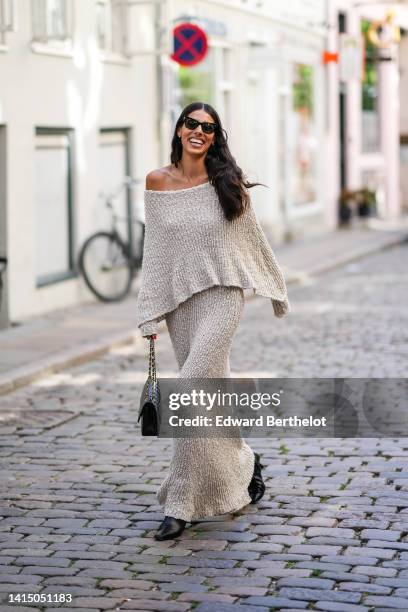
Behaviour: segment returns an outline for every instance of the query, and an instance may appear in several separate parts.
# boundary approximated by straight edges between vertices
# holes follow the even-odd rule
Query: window
[[[33,41],[40,43],[49,44],[59,47],[64,47],[69,43],[72,35],[72,0],[32,0]]]
[[[130,173],[129,144],[129,129],[111,129],[107,128],[100,130],[98,158],[99,194],[102,196],[96,204],[97,208],[93,216],[98,228],[110,229],[111,221],[111,214],[104,206],[104,201],[103,196],[117,192],[124,180]],[[113,202],[115,211],[119,216],[118,230],[124,239],[128,238],[131,227],[128,218],[131,213],[131,191],[128,189],[122,189]]]
[[[97,0],[97,34],[100,49],[104,52],[110,54],[126,55],[127,51],[127,43],[128,39],[127,32],[127,4],[125,0]]]
[[[296,62],[293,66],[292,87],[292,103],[289,140],[290,144],[290,153],[292,157],[292,197],[295,205],[300,205],[316,201],[317,139],[314,103],[315,92],[314,81],[314,67]]]
[[[214,77],[215,71],[215,49],[211,47],[202,61],[190,67],[178,65],[178,76],[177,101],[181,111],[186,105],[198,100],[202,100],[210,104],[215,105],[215,81]]]
[[[379,95],[379,67],[376,49],[374,45],[368,40],[366,34],[370,26],[370,21],[363,20],[361,26],[365,42],[365,58],[364,73],[362,85],[362,96],[361,100],[362,110],[362,152],[374,152],[380,150],[380,119],[378,101]]]
[[[6,45],[6,33],[12,31],[16,31],[16,7],[15,0],[0,0],[0,45]]]
[[[232,91],[233,87],[232,80],[232,49],[228,47],[221,47],[219,50],[220,74],[221,78],[220,83],[220,89],[219,112],[220,116],[222,117],[224,126],[228,134],[231,128],[232,96]]]
[[[67,130],[36,128],[35,159],[36,255],[36,274],[38,286],[58,281],[73,276],[74,263],[73,258],[73,221],[72,188],[72,132]]]
[[[7,257],[7,207],[8,203],[7,198],[7,187],[6,183],[7,167],[7,141],[6,127],[0,124],[0,257]],[[8,325],[8,285],[5,264],[0,262],[0,330]]]

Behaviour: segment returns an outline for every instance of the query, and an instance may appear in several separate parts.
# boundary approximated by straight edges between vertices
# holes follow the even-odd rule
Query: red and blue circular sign
[[[174,43],[174,51],[171,57],[173,60],[184,66],[191,66],[200,62],[205,56],[208,50],[207,36],[204,30],[195,24],[185,22],[176,26],[173,31]]]

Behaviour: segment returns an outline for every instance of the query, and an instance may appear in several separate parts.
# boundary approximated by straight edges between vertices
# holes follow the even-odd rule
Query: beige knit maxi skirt
[[[157,493],[158,502],[163,505],[166,516],[192,521],[237,510],[250,503],[248,488],[254,469],[254,453],[245,441],[240,436],[231,438],[173,438],[173,455],[168,474],[162,483]],[[180,369],[180,378],[230,378],[229,354],[234,334],[238,326],[244,308],[244,294],[242,288],[229,286],[214,286],[192,296],[166,315],[166,321],[172,343]]]

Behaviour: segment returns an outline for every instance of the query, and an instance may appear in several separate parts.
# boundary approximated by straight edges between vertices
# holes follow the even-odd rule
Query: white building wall
[[[363,150],[362,82],[360,78],[349,78],[344,85],[347,98],[346,109],[346,172],[348,189],[360,189],[366,186],[378,190],[378,211],[380,218],[397,220],[401,213],[401,201],[399,185],[399,133],[400,101],[404,96],[399,77],[401,55],[404,45],[400,48],[395,61],[379,62],[379,112],[380,138],[377,150],[368,152]],[[339,11],[345,15],[347,23],[346,33],[358,37],[361,33],[361,21],[365,19],[370,20],[383,20],[390,7],[389,3],[364,1],[357,4],[349,0],[329,0],[328,4],[331,28],[328,43],[329,51],[339,52],[338,20]],[[330,68],[328,108],[332,119],[329,124],[328,144],[329,156],[332,166],[329,199],[333,202],[340,189],[340,178],[337,171],[340,164],[339,133],[338,129],[340,81],[338,66],[334,65]],[[404,28],[408,28],[408,8],[402,3],[391,6],[395,11],[395,23]]]
[[[230,48],[233,57],[231,75],[231,116],[223,114],[222,87],[217,88],[213,102],[227,126],[231,151],[238,163],[251,180],[265,183],[268,187],[254,187],[251,191],[253,201],[260,218],[272,239],[278,243],[286,237],[297,237],[324,232],[330,225],[326,217],[326,184],[327,160],[322,152],[325,145],[325,68],[322,62],[322,52],[325,42],[326,32],[322,25],[325,18],[325,0],[316,0],[307,3],[294,1],[290,3],[246,2],[239,0],[171,0],[170,18],[173,24],[189,19],[207,31],[210,49],[217,51],[224,46]],[[294,116],[290,113],[292,102],[292,85],[289,78],[293,65],[298,62],[311,64],[314,72],[314,98],[316,122],[316,195],[313,201],[301,206],[295,205],[289,184],[293,179],[293,164],[291,160],[290,137],[294,129]],[[163,143],[170,143],[174,127],[171,123]],[[176,73],[179,67],[171,61],[169,69]],[[173,124],[182,109],[178,108]]]
[[[322,25],[325,18],[325,0],[314,0],[283,3],[234,0],[168,0],[161,4],[163,99],[158,98],[154,29],[155,11],[153,4],[134,5],[129,15],[130,49],[135,53],[130,60],[102,60],[96,34],[96,1],[72,0],[74,23],[72,53],[39,52],[32,49],[32,19],[29,0],[15,0],[18,10],[18,30],[6,34],[4,47],[0,45],[0,82],[8,85],[0,90],[0,124],[7,128],[6,172],[7,206],[7,254],[9,258],[9,315],[15,321],[92,299],[78,276],[38,288],[35,267],[37,239],[35,201],[36,186],[35,163],[35,127],[69,128],[73,130],[73,215],[75,256],[83,241],[100,224],[98,192],[101,188],[99,138],[100,128],[128,128],[130,132],[130,173],[143,181],[147,172],[169,162],[171,137],[178,112],[174,92],[176,64],[169,57],[173,27],[181,15],[207,20],[210,48],[216,50],[215,77],[221,77],[223,48],[230,49],[231,61],[227,82],[217,79],[214,104],[220,111],[228,133],[231,151],[249,178],[267,184],[252,189],[254,205],[269,235],[276,243],[288,238],[325,232],[333,225],[332,202],[327,198],[329,161],[326,154],[326,68],[321,59],[327,33]],[[293,85],[291,79],[295,64],[304,62],[313,67],[315,129],[314,138],[316,173],[313,201],[297,206],[293,196],[294,161],[293,138],[299,118],[293,114]],[[134,200],[141,211],[144,185],[140,184]],[[225,28],[224,34],[211,28],[209,20]],[[223,106],[229,90],[228,110]]]
[[[147,54],[128,61],[102,61],[96,36],[96,2],[77,0],[73,2],[74,14],[73,49],[70,55],[34,52],[31,47],[32,31],[30,4],[29,0],[18,0],[18,30],[6,34],[6,45],[0,48],[0,123],[7,127],[7,199],[0,204],[7,207],[7,253],[9,260],[9,316],[14,321],[90,299],[90,295],[78,277],[37,288],[36,283],[35,260],[36,245],[35,190],[36,184],[34,152],[36,127],[72,128],[74,132],[73,194],[74,214],[74,246],[75,254],[86,236],[95,229],[95,212],[100,184],[98,162],[99,128],[126,127],[131,129],[130,153],[131,173],[142,180],[147,171],[155,166],[157,157],[157,134],[155,128],[156,113],[154,56]],[[141,185],[135,197],[140,208],[143,186]]]

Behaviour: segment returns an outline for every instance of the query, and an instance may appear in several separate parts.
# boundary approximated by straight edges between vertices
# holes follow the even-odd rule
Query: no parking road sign
[[[200,62],[205,56],[208,49],[207,36],[204,30],[195,24],[185,22],[175,27],[173,32],[174,40],[174,53],[170,56],[173,60],[184,66],[191,66]]]

